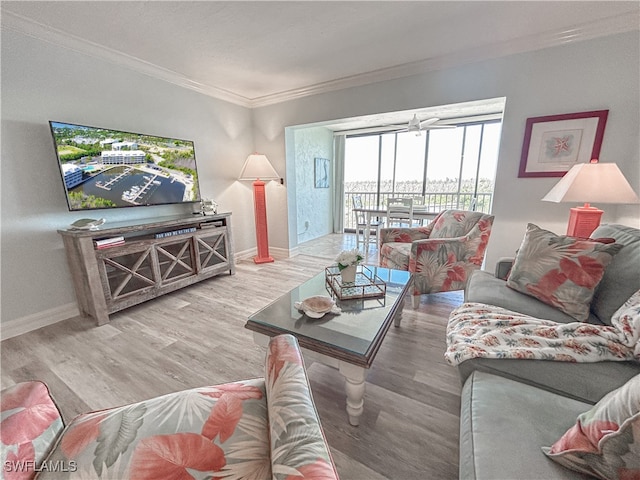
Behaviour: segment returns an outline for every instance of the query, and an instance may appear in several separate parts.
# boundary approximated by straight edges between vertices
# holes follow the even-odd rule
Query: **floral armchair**
[[[23,382],[2,391],[0,454],[3,468],[0,478],[23,479],[76,478],[134,479],[176,479],[205,478],[286,480],[308,478],[339,479],[313,401],[297,340],[292,335],[281,335],[271,339],[266,356],[265,377],[175,392],[133,404],[78,415],[64,430],[60,414],[45,384],[37,381]]]
[[[413,305],[417,308],[421,294],[425,294],[464,289],[472,271],[480,268],[483,261],[493,222],[494,216],[479,212],[452,210],[446,210],[439,213],[433,221],[425,227],[403,228],[381,228],[380,238],[379,261],[381,267],[412,271],[413,285]]]

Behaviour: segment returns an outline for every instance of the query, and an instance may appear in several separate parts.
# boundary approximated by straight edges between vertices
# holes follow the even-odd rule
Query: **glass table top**
[[[371,356],[373,347],[379,342],[386,332],[399,306],[399,299],[403,298],[410,278],[410,272],[377,267],[367,266],[368,269],[386,283],[386,295],[373,298],[361,298],[342,300],[336,298],[326,280],[325,271],[318,274],[249,317],[246,328],[268,334],[290,333],[297,337],[302,346],[309,348],[309,344],[316,347],[311,349],[324,353],[339,350],[355,358]],[[339,315],[328,313],[318,319],[311,318],[295,307],[295,303],[315,295],[323,295],[332,297],[343,312]]]

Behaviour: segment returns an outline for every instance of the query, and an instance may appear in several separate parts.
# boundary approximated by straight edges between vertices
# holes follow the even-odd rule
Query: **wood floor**
[[[303,244],[299,256],[256,266],[250,259],[238,262],[236,275],[217,277],[113,315],[109,324],[98,327],[91,321],[77,317],[1,342],[1,388],[30,379],[40,379],[48,384],[67,421],[82,412],[116,406],[183,389],[263,376],[264,350],[253,343],[251,332],[243,327],[247,316],[330,265],[341,249],[354,247],[354,235],[329,235]],[[443,358],[445,327],[449,312],[463,301],[461,292],[422,296],[420,307],[414,311],[408,298],[400,328],[391,328],[367,377],[364,412],[359,427],[350,426],[346,418],[344,381],[338,371],[318,363],[307,363],[314,398],[340,475],[343,480],[372,480],[457,479],[460,394],[461,389],[457,373]],[[375,264],[377,252],[370,250],[369,263]]]

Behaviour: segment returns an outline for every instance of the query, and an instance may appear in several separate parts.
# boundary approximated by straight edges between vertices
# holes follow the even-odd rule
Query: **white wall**
[[[67,208],[48,122],[54,120],[194,140],[202,194],[218,201],[221,211],[233,211],[232,224],[236,252],[255,248],[252,192],[250,184],[242,184],[236,180],[245,159],[253,150],[251,110],[205,96],[132,71],[124,67],[108,63],[3,29],[2,34],[2,107],[1,248],[2,270],[1,318],[3,329],[15,331],[23,323],[37,326],[39,321],[50,322],[52,317],[73,315],[75,298],[61,237],[55,232],[80,218],[104,216],[108,221],[158,216],[191,211],[193,207],[140,207],[110,211],[70,213]]]
[[[494,203],[495,223],[487,254],[487,268],[492,269],[498,257],[513,254],[520,244],[528,221],[559,233],[566,232],[569,205],[539,201],[558,180],[551,178],[517,178],[526,119],[530,117],[604,109],[610,110],[600,158],[604,162],[617,162],[636,192],[640,192],[639,136],[640,96],[638,79],[639,63],[639,35],[638,31],[476,63],[464,66],[307,97],[254,110],[255,141],[258,149],[271,151],[274,156],[285,157],[284,127],[390,111],[432,106],[505,96],[506,101]],[[604,222],[620,222],[640,227],[640,207],[605,206]],[[270,217],[270,222],[278,226],[286,225],[286,215]],[[273,242],[287,242],[287,236],[272,237]]]

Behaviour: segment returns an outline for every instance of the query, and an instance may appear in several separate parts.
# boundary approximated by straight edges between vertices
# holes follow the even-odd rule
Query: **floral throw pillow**
[[[543,447],[543,451],[549,458],[570,469],[606,480],[623,480],[640,478],[640,375],[637,375],[620,388],[609,393],[588,411],[578,416],[577,422],[556,442],[550,447]]]
[[[602,278],[605,269],[615,255],[623,246],[619,244],[606,244],[593,240],[557,235],[530,223],[527,227],[525,236],[517,254],[507,282],[507,286],[522,293],[532,296],[543,302],[553,306],[580,321],[586,321],[589,315],[590,304],[596,287]]]
[[[38,470],[42,468],[43,461],[63,429],[63,424],[61,416],[45,384],[37,381],[30,381],[17,384],[4,390],[0,394],[0,441],[0,459],[2,463],[0,478],[28,480],[34,478]]]

